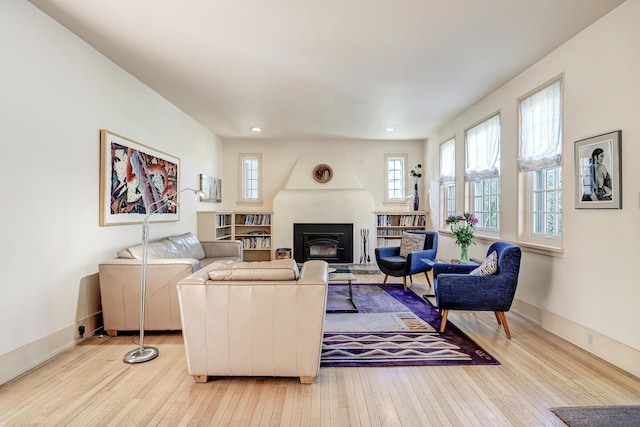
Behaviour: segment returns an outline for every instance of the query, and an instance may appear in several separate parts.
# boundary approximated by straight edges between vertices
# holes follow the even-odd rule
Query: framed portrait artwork
[[[174,204],[164,205],[158,201],[170,198],[174,200],[178,191],[179,159],[175,157],[103,129],[100,133],[101,156],[100,167],[100,226],[141,223],[147,214],[146,207],[155,203],[158,210],[149,220],[154,222],[179,220],[179,207]]]
[[[581,140],[575,142],[574,148],[576,171],[576,193],[575,208],[616,209],[621,209],[621,130],[615,131]]]
[[[200,173],[200,189],[205,195],[205,197],[201,199],[202,202],[217,203],[221,202],[221,179],[212,177]]]

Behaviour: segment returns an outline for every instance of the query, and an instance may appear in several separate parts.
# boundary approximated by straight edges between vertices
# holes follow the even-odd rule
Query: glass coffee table
[[[350,304],[353,308],[340,309],[330,310],[326,310],[327,313],[358,313],[358,309],[353,299],[353,293],[352,282],[358,279],[356,277],[352,272],[344,273],[333,272],[329,274],[328,282],[335,284],[344,284],[348,285],[349,292],[349,296],[348,300]]]

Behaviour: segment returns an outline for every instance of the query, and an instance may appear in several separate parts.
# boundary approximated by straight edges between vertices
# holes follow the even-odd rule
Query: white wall
[[[640,99],[640,28],[637,24],[640,13],[640,0],[630,0],[440,129],[437,136],[430,141],[427,151],[430,187],[436,189],[438,145],[456,135],[457,171],[457,189],[463,189],[462,173],[464,166],[464,129],[500,110],[502,129],[501,171],[502,194],[501,239],[517,242],[518,213],[516,160],[518,153],[517,98],[562,73],[565,77],[563,166],[564,170],[564,256],[541,255],[525,249],[515,310],[580,346],[635,374],[640,376],[640,319],[638,308],[640,289],[637,268],[640,233],[640,183],[637,170],[640,166],[640,125],[638,103]],[[574,141],[622,129],[622,210],[574,209],[575,188]],[[442,237],[440,254],[454,256],[458,251],[451,238]],[[484,258],[489,241],[470,248],[471,256]],[[432,218],[439,225],[438,206],[433,206]],[[463,193],[458,193],[457,203],[458,211],[462,211]]]
[[[99,129],[104,128],[180,158],[180,187],[198,187],[198,173],[220,175],[219,155],[221,143],[214,135],[73,35],[28,2],[3,0],[0,4],[0,50],[3,54],[0,76],[0,122],[3,156],[0,179],[3,184],[1,222],[3,243],[0,248],[0,384],[75,343],[78,320],[92,323],[100,309],[97,275],[97,266],[100,261],[114,257],[117,249],[140,240],[141,225],[99,227]],[[181,221],[153,224],[151,230],[152,238],[187,231],[196,231],[195,210],[201,205],[185,193],[181,199]]]
[[[374,210],[409,210],[409,205],[384,205],[384,198],[384,155],[394,153],[408,154],[408,169],[418,163],[423,163],[425,146],[423,141],[412,140],[402,141],[358,140],[340,141],[317,141],[230,139],[223,142],[224,175],[223,180],[223,207],[232,210],[259,210],[274,211],[272,247],[293,247],[293,222],[349,222],[354,224],[354,262],[358,261],[362,253],[359,230],[366,227],[373,236],[375,223]],[[262,153],[263,204],[258,206],[238,204],[238,158],[240,153]],[[312,177],[313,166],[322,163],[330,165],[334,171],[333,180],[324,184],[316,183]],[[375,238],[367,251],[371,257]],[[426,200],[423,196],[421,208],[427,209]],[[420,189],[424,190],[424,182],[420,182]]]
[[[224,166],[223,187],[223,207],[227,209],[253,209],[271,210],[273,200],[278,192],[285,187],[300,158],[307,165],[312,158],[316,164],[324,163],[330,165],[346,162],[350,164],[363,187],[371,192],[375,202],[375,210],[392,209],[405,209],[403,207],[384,205],[384,177],[380,172],[384,167],[384,153],[406,153],[408,157],[408,167],[424,161],[424,142],[415,140],[399,141],[369,140],[324,141],[318,140],[270,140],[248,139],[225,139],[223,143],[223,162]],[[263,171],[263,205],[259,207],[242,206],[237,203],[238,195],[238,157],[239,153],[262,153]],[[343,178],[335,176],[328,184],[317,184],[318,187],[332,187]],[[307,173],[311,178],[312,166]],[[420,182],[420,188],[424,187],[424,182]],[[320,212],[317,219],[321,219]]]

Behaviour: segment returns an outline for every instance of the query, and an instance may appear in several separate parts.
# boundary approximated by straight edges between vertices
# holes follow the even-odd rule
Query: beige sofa
[[[241,241],[222,241],[200,242],[193,233],[185,233],[149,243],[148,249],[145,326],[145,330],[181,330],[179,307],[176,285],[183,278],[216,261],[242,261]],[[108,335],[115,336],[117,331],[140,330],[140,293],[142,245],[136,245],[120,250],[117,258],[99,264],[100,287],[104,327]]]
[[[299,377],[301,383],[312,383],[319,371],[327,293],[328,273],[326,261],[315,260],[304,263],[299,273],[295,262],[290,259],[262,262],[216,263],[179,281],[178,290],[188,371],[197,382],[206,382],[208,376],[262,376]]]

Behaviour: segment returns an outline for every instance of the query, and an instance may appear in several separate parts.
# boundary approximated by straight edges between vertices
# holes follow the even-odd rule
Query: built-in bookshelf
[[[233,236],[233,212],[219,212],[207,211],[205,212],[197,212],[197,233],[198,237],[201,241],[222,240],[231,240]]]
[[[272,212],[230,212],[198,212],[198,237],[201,241],[214,240],[238,240],[242,242],[243,250],[243,257],[245,261],[267,261],[272,259],[271,232]]]
[[[428,211],[413,211],[411,212],[373,212],[376,216],[376,234],[378,247],[399,245],[398,239],[401,239],[403,232],[407,230],[422,230],[426,229]]]
[[[234,238],[241,241],[243,246],[243,256],[246,261],[260,261],[271,260],[271,225],[272,213],[268,212],[234,212]]]

